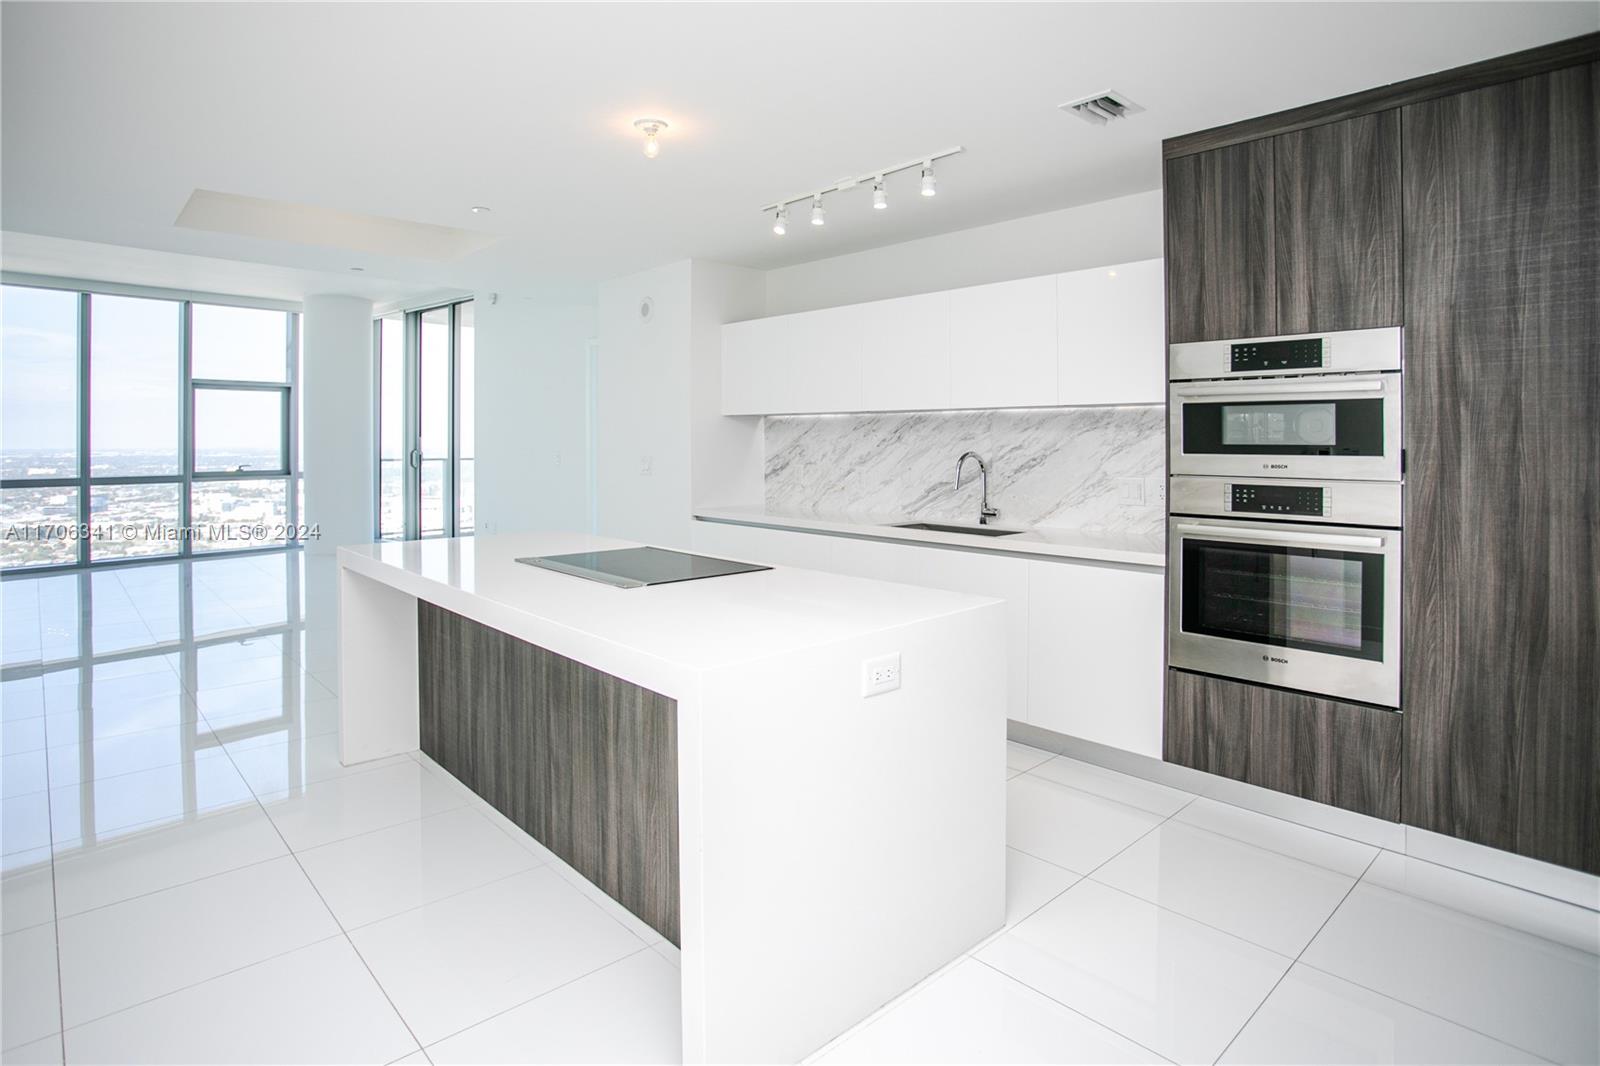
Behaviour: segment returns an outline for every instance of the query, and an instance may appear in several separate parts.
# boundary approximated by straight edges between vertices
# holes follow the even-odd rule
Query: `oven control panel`
[[[1225,484],[1224,509],[1229,512],[1322,517],[1331,515],[1331,490],[1318,486],[1247,484]]]
[[[1230,372],[1261,372],[1324,368],[1324,340],[1320,337],[1287,340],[1253,341],[1232,344],[1230,351]]]

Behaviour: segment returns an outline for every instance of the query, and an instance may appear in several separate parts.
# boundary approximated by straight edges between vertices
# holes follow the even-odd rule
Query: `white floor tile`
[[[464,794],[432,772],[409,760],[391,766],[358,775],[310,784],[295,792],[261,798],[264,806],[291,849],[299,851],[406,822],[465,805]]]
[[[0,1063],[4,1066],[61,1066],[64,1060],[61,1035],[56,1034],[39,1041],[0,1051]]]
[[[0,875],[0,932],[8,933],[53,921],[55,916],[55,889],[50,848],[41,848],[6,856]]]
[[[412,1030],[426,1046],[641,949],[644,943],[599,911],[550,869],[539,868],[418,908],[351,932],[350,937]]]
[[[190,695],[179,691],[170,693],[97,706],[90,712],[71,710],[47,714],[45,720],[47,738],[49,746],[79,745],[91,740],[163,728],[191,726],[201,723]]]
[[[86,912],[59,920],[63,1007],[68,1028],[339,933],[339,928],[292,857],[284,857]]]
[[[1009,847],[1007,851],[1006,926],[1012,926],[1023,920],[1080,879],[1080,875]]]
[[[979,959],[1165,1057],[1184,1062],[1211,1062],[1219,1055],[1287,969],[1291,960],[1166,910],[1085,879],[977,953]]]
[[[336,733],[340,725],[338,704],[336,700],[319,699],[305,702],[286,711],[276,708],[242,712],[238,714],[206,716],[205,722],[225,743],[237,746],[247,742],[262,744],[278,744],[300,739]]]
[[[207,813],[175,823],[165,823],[121,836],[105,844],[86,845],[59,853],[55,862],[56,898],[64,917],[286,855],[288,850],[262,809],[253,803],[236,809]]]
[[[1174,817],[1174,821],[1191,825],[1358,879],[1371,864],[1379,850],[1374,846],[1206,798],[1198,798]]]
[[[0,803],[0,851],[7,855],[48,847],[50,843],[50,813],[49,792],[37,792],[8,798]]]
[[[0,798],[4,798],[47,790],[49,786],[47,767],[47,755],[43,749],[0,756]]]
[[[1161,1057],[978,961],[968,958],[933,980],[861,1030],[835,1045],[817,1063],[1161,1063]]]
[[[1269,997],[1221,1059],[1223,1063],[1304,1064],[1311,1066],[1326,1063],[1369,1064],[1473,1064],[1538,1063],[1544,1060],[1473,1031],[1309,967],[1297,964]]]
[[[1477,904],[1511,918],[1501,898],[1507,887],[1483,880],[1476,894],[1468,881],[1450,885],[1445,903],[1385,887],[1380,881],[1405,885],[1405,864],[1417,862],[1384,852],[1367,880],[1359,883],[1303,955],[1303,962],[1554,1061],[1590,1063],[1600,1059],[1600,1025],[1596,1025],[1596,1004],[1600,1002],[1600,957],[1566,944],[1485,919],[1460,908]],[[1595,913],[1525,893],[1534,917],[1548,904],[1571,909],[1574,919],[1595,923]],[[1419,874],[1413,889],[1431,889],[1436,878]],[[1458,873],[1451,881],[1471,877]]]
[[[463,807],[298,853],[304,869],[342,925],[349,930],[537,866],[539,861],[527,850],[519,847],[475,810]]]
[[[1165,823],[1094,872],[1094,879],[1290,957],[1300,954],[1356,882],[1354,878],[1173,820]]]
[[[432,1061],[425,1052],[420,1050],[395,1061],[389,1066],[432,1066]]]
[[[187,1064],[259,1063],[387,1063],[414,1050],[417,1045],[347,941],[341,935],[270,959],[67,1031],[67,1052],[72,1063]]]
[[[1008,781],[1007,845],[1081,874],[1090,872],[1164,820],[1162,816],[1041,778],[1037,770]]]
[[[677,1063],[682,1059],[680,972],[648,948],[428,1047],[428,1055],[435,1064],[513,1063]]]
[[[96,780],[219,756],[223,753],[206,727],[196,724],[172,726],[93,739],[87,744],[52,747],[48,754],[51,786],[57,788],[76,785],[86,780]]]
[[[250,715],[261,718],[283,713],[284,709],[296,706],[294,686],[286,686],[281,677],[269,680],[251,682],[215,688],[203,688],[195,694],[194,698],[200,712],[207,720],[235,718]],[[298,699],[301,703],[334,698],[334,694],[317,682],[301,678],[298,688]]]
[[[227,758],[211,754],[188,763],[155,768],[54,789],[49,793],[53,839],[58,843],[90,839],[95,836],[150,823],[175,820],[197,813],[254,803],[254,795]]]
[[[7,1048],[33,1043],[61,1030],[61,1016],[58,995],[56,929],[52,923],[4,935],[0,941],[0,1041]]]
[[[1195,798],[1193,794],[1063,756],[1057,756],[1033,769],[1031,774],[1164,817],[1174,814]]]
[[[367,772],[408,760],[404,754],[347,766],[340,762],[340,739],[337,733],[328,734],[271,745],[250,743],[229,746],[229,754],[234,764],[256,795],[276,794],[295,790],[304,785]]]
[[[1027,771],[1055,757],[1054,753],[1008,740],[1006,747],[1006,764],[1009,769],[1017,771]]]

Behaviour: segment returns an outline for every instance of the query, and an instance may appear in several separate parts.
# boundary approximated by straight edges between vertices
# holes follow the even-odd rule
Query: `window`
[[[474,427],[475,319],[472,301],[379,318],[374,327],[378,356],[378,449],[376,530],[380,539],[468,535],[474,529]]]
[[[299,513],[294,380],[299,317],[291,312],[162,298],[0,285],[3,348],[0,352],[0,458],[4,462],[0,490],[0,567],[11,569],[67,566],[284,545],[281,526],[292,527]]]

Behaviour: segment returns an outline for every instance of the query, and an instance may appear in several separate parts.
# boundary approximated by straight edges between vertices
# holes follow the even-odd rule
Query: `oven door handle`
[[[1173,527],[1178,534],[1209,536],[1214,539],[1225,539],[1295,546],[1342,548],[1364,548],[1381,549],[1385,543],[1382,537],[1344,534],[1327,534],[1286,531],[1274,532],[1226,526],[1214,526],[1180,523]]]
[[[1362,395],[1383,391],[1385,383],[1381,377],[1355,377],[1345,381],[1281,381],[1261,380],[1245,385],[1237,382],[1175,385],[1172,392],[1179,397],[1202,396],[1233,396],[1243,399],[1251,399],[1266,395],[1272,396],[1305,394]]]

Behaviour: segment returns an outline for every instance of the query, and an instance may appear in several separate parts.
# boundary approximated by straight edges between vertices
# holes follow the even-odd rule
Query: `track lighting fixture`
[[[821,227],[827,222],[823,199],[826,194],[842,193],[861,185],[871,184],[872,190],[872,209],[882,211],[888,207],[886,186],[888,178],[903,171],[920,170],[921,179],[920,192],[923,197],[933,197],[937,190],[933,167],[937,161],[964,152],[964,147],[956,146],[891,166],[879,168],[857,177],[845,178],[830,186],[783,199],[765,206],[761,210],[773,213],[772,232],[783,237],[787,231],[788,209],[791,205],[800,205],[809,200],[811,204],[810,221],[813,226]],[[655,123],[660,120],[639,120],[638,125],[648,122]]]
[[[641,131],[645,137],[643,152],[646,157],[652,159],[657,158],[660,150],[658,135],[669,127],[665,120],[653,118],[640,118],[633,121],[633,126]]]

